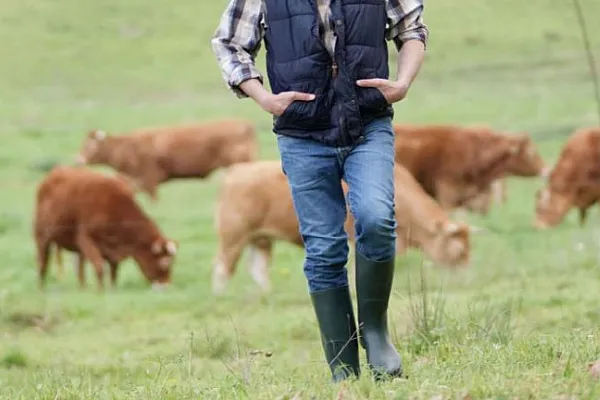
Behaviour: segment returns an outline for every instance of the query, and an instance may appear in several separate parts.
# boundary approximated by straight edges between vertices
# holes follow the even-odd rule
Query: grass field
[[[4,399],[235,399],[359,399],[464,399],[595,399],[600,398],[600,385],[589,376],[588,363],[600,358],[599,215],[594,211],[586,227],[580,228],[573,213],[559,228],[538,234],[532,230],[534,191],[543,183],[535,180],[510,180],[510,202],[485,218],[467,217],[489,231],[473,239],[473,262],[468,270],[454,272],[423,266],[421,255],[413,252],[398,261],[390,316],[395,342],[403,356],[408,379],[374,385],[366,374],[355,384],[331,386],[302,272],[302,251],[284,243],[278,244],[272,272],[273,294],[262,297],[242,265],[223,298],[213,298],[210,288],[211,261],[215,247],[212,216],[218,174],[207,181],[175,182],[163,185],[156,206],[140,195],[139,200],[167,234],[182,244],[171,290],[151,293],[133,261],[123,265],[118,288],[99,295],[90,270],[87,291],[78,289],[70,257],[65,257],[67,277],[57,282],[53,268],[46,293],[38,291],[31,226],[35,188],[48,164],[72,161],[85,132],[95,127],[115,132],[136,127],[202,120],[234,115],[253,119],[260,129],[261,158],[277,158],[270,118],[249,101],[239,101],[224,88],[209,42],[225,0],[139,1],[22,0],[0,2],[0,139],[0,252],[4,260],[0,269],[0,397]],[[597,124],[591,82],[571,2],[544,0],[521,1],[439,0],[427,3],[426,18],[431,34],[426,64],[407,100],[397,105],[395,121],[425,122],[488,123],[499,129],[531,131],[547,162],[552,163],[567,135],[576,127]],[[600,26],[591,21],[600,13],[600,1],[584,0],[596,54],[600,59]]]

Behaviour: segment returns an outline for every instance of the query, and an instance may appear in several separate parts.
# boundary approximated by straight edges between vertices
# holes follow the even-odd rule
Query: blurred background
[[[58,281],[51,266],[47,293],[38,291],[31,223],[36,186],[53,164],[72,162],[89,129],[123,134],[134,128],[202,121],[234,116],[251,119],[258,127],[262,159],[278,158],[270,117],[249,100],[239,100],[226,89],[209,43],[227,1],[108,0],[93,2],[70,0],[3,0],[0,5],[0,255],[0,394],[6,398],[285,398],[334,395],[335,390],[327,386],[320,345],[302,273],[302,251],[286,243],[278,244],[271,272],[274,293],[262,297],[242,265],[223,298],[212,297],[210,277],[216,242],[213,225],[213,212],[219,173],[206,180],[168,183],[160,187],[161,202],[152,205],[144,194],[137,198],[162,229],[182,244],[170,291],[151,294],[134,263],[125,262],[118,288],[99,296],[90,269],[87,290],[78,290],[71,255],[65,255],[66,279]],[[585,366],[598,352],[598,214],[594,209],[585,228],[580,228],[573,214],[559,228],[540,234],[532,231],[534,192],[543,182],[535,180],[510,180],[508,204],[484,217],[469,215],[469,220],[491,231],[475,239],[471,268],[457,273],[422,267],[423,256],[415,252],[398,261],[392,319],[397,342],[415,379],[400,387],[365,384],[349,391],[348,398],[386,398],[393,392],[425,397],[442,393],[449,398],[466,390],[477,398],[500,394],[534,398],[572,392],[575,381],[581,396],[592,393]],[[530,133],[548,164],[553,164],[566,138],[574,129],[599,124],[592,80],[573,3],[569,1],[438,0],[426,2],[425,21],[430,31],[426,62],[407,99],[395,105],[395,122],[485,124],[501,130]],[[595,58],[600,59],[600,1],[582,0]],[[421,317],[415,317],[411,290],[433,297],[420,302]],[[272,357],[250,354],[256,349],[274,353]],[[259,53],[258,66],[264,71],[264,52]],[[423,332],[418,321],[431,321]]]

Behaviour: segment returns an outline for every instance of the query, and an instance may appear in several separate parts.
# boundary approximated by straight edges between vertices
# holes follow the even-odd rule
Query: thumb
[[[315,95],[314,94],[299,92],[291,92],[292,94],[292,100],[307,101],[311,101],[315,99]]]
[[[382,84],[383,80],[378,78],[375,78],[371,79],[361,79],[356,81],[356,85],[363,87],[378,87],[382,86]]]

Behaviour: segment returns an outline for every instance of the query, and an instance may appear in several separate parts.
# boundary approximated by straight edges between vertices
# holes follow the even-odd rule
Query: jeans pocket
[[[314,141],[292,137],[284,135],[277,135],[277,144],[281,160],[282,169],[288,180],[290,187],[295,191],[303,191],[313,189],[324,180],[332,174],[330,163],[326,162],[321,162],[313,156],[322,150],[323,145]]]

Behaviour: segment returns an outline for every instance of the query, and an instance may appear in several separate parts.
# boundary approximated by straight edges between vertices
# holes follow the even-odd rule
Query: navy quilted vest
[[[358,78],[389,78],[387,43],[385,39],[386,17],[385,0],[331,0],[331,11],[337,39],[334,57],[331,57],[319,35],[318,13],[316,0],[265,0],[267,28],[265,38],[268,78],[274,94],[286,91],[297,91],[315,94],[315,100],[308,102],[294,101],[280,117],[274,118],[273,132],[279,134],[312,139],[332,146],[348,146],[360,139],[363,126],[378,117],[393,116],[393,110],[379,90],[374,88],[360,88],[354,83]]]

